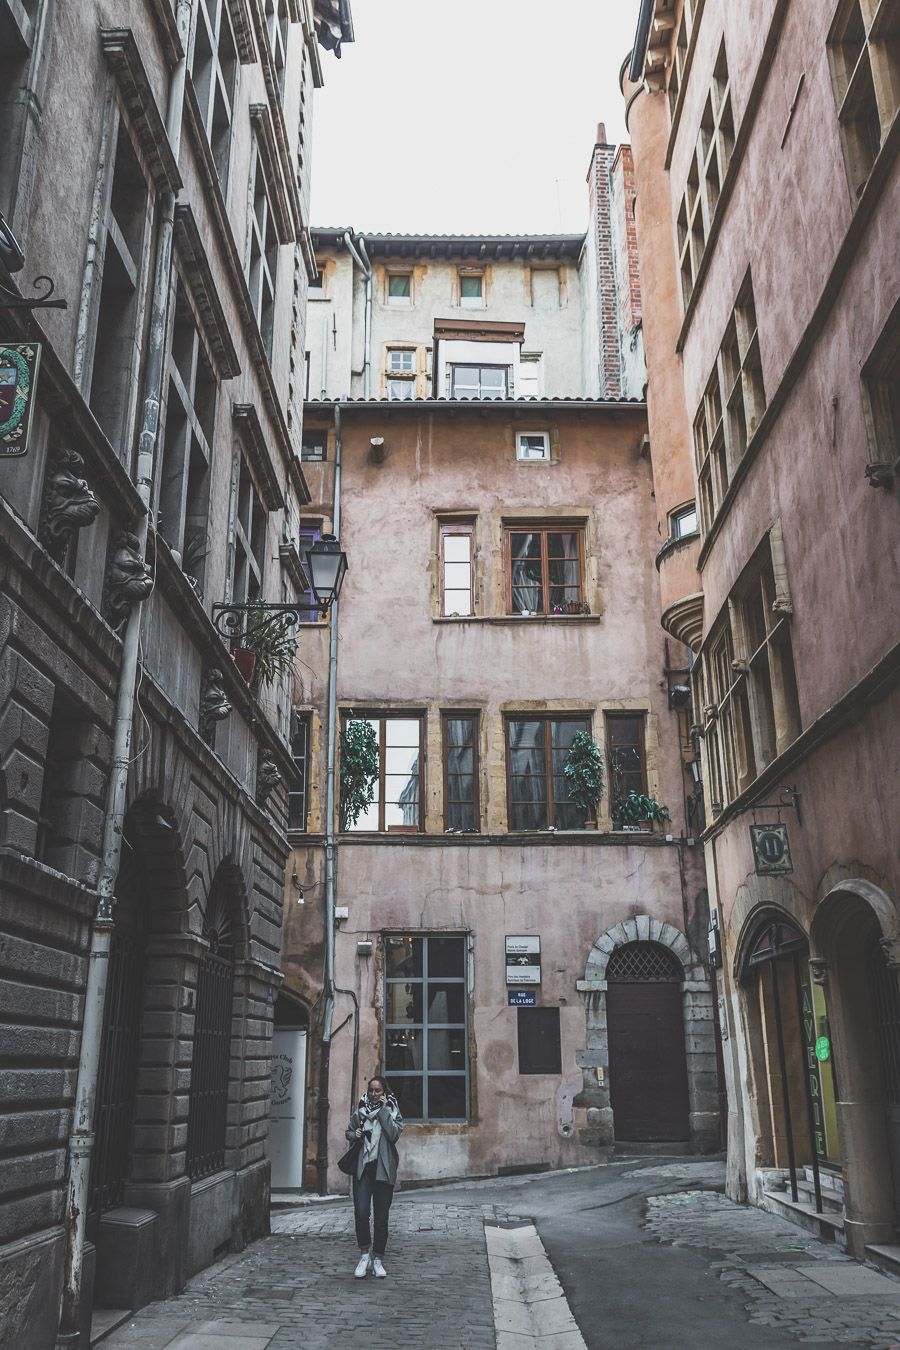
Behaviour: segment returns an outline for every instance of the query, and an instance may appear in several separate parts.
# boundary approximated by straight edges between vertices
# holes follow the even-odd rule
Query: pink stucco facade
[[[702,610],[692,598],[693,576],[668,574],[686,589],[669,597],[663,620],[693,608],[697,715],[704,732],[704,772],[710,821],[705,837],[710,893],[724,936],[729,1124],[729,1183],[733,1193],[778,1208],[787,1156],[784,1108],[771,1041],[766,1050],[766,976],[747,964],[764,925],[783,920],[806,946],[799,963],[829,1031],[840,1072],[834,1088],[820,1081],[834,1123],[818,1162],[843,1176],[843,1235],[856,1255],[894,1231],[900,1187],[900,1145],[891,1112],[896,1089],[877,1027],[872,988],[891,990],[897,981],[900,885],[895,837],[900,798],[896,680],[900,621],[896,482],[898,341],[900,179],[895,45],[874,22],[878,6],[769,1],[751,9],[707,0],[685,27],[679,96],[666,98],[674,57],[663,67],[651,35],[642,88],[627,86],[638,190],[637,224],[643,279],[661,267],[669,279],[657,293],[664,311],[646,321],[651,452],[658,498],[681,494],[686,473],[699,474],[704,453],[695,426],[734,312],[739,335],[751,286],[757,339],[744,367],[756,403],[742,439],[725,427],[729,477],[713,510],[701,511],[701,538],[693,545],[702,591]],[[680,211],[706,102],[721,76],[725,52],[734,132],[719,190],[704,199],[704,241],[691,286],[679,285]],[[868,158],[862,159],[842,107],[843,22],[851,8],[860,13],[864,35],[853,61],[870,62],[873,80]],[[758,875],[747,826],[775,820],[788,824],[793,870],[783,875]],[[769,694],[761,694],[748,601],[761,566],[774,578],[765,609]],[[800,1067],[790,1081],[795,1153],[805,1165],[814,1159]],[[729,630],[730,688],[714,661]],[[801,811],[776,806],[785,784],[798,791]],[[676,43],[684,8],[657,4],[654,23],[672,10]],[[735,750],[724,748],[726,722],[735,728]],[[811,1109],[819,1130],[815,1079]]]

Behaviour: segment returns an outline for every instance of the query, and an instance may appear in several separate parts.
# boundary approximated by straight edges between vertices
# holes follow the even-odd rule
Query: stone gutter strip
[[[534,1226],[530,1223],[513,1226],[502,1226],[485,1222],[485,1236],[490,1272],[497,1350],[539,1350],[586,1350],[586,1345],[569,1307],[568,1302]]]

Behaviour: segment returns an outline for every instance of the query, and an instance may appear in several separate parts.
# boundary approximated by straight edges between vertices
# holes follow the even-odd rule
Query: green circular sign
[[[823,1035],[817,1038],[815,1045],[815,1055],[820,1062],[825,1062],[829,1060],[831,1056],[831,1043],[829,1037]]]

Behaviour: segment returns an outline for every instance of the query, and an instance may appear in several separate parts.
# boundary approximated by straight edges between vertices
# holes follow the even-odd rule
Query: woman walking
[[[376,1277],[384,1278],[387,1273],[383,1263],[388,1234],[388,1215],[392,1201],[399,1160],[396,1144],[403,1127],[403,1120],[395,1097],[390,1093],[385,1079],[377,1075],[370,1080],[367,1089],[350,1118],[346,1136],[351,1142],[360,1142],[353,1178],[353,1191],[356,1233],[360,1256],[355,1271],[356,1278],[364,1278],[371,1269]],[[370,1212],[374,1207],[374,1242],[370,1244]]]

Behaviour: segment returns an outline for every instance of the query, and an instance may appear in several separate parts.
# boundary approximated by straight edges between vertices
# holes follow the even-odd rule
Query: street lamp
[[[242,603],[218,603],[213,605],[213,623],[220,635],[234,642],[239,642],[245,631],[248,620],[252,620],[255,631],[259,633],[261,629],[284,632],[287,627],[303,622],[308,615],[327,614],[338,597],[348,566],[346,556],[334,535],[324,535],[305,551],[303,558],[303,578],[313,593],[314,603],[302,601],[280,603],[259,601],[249,601]]]

